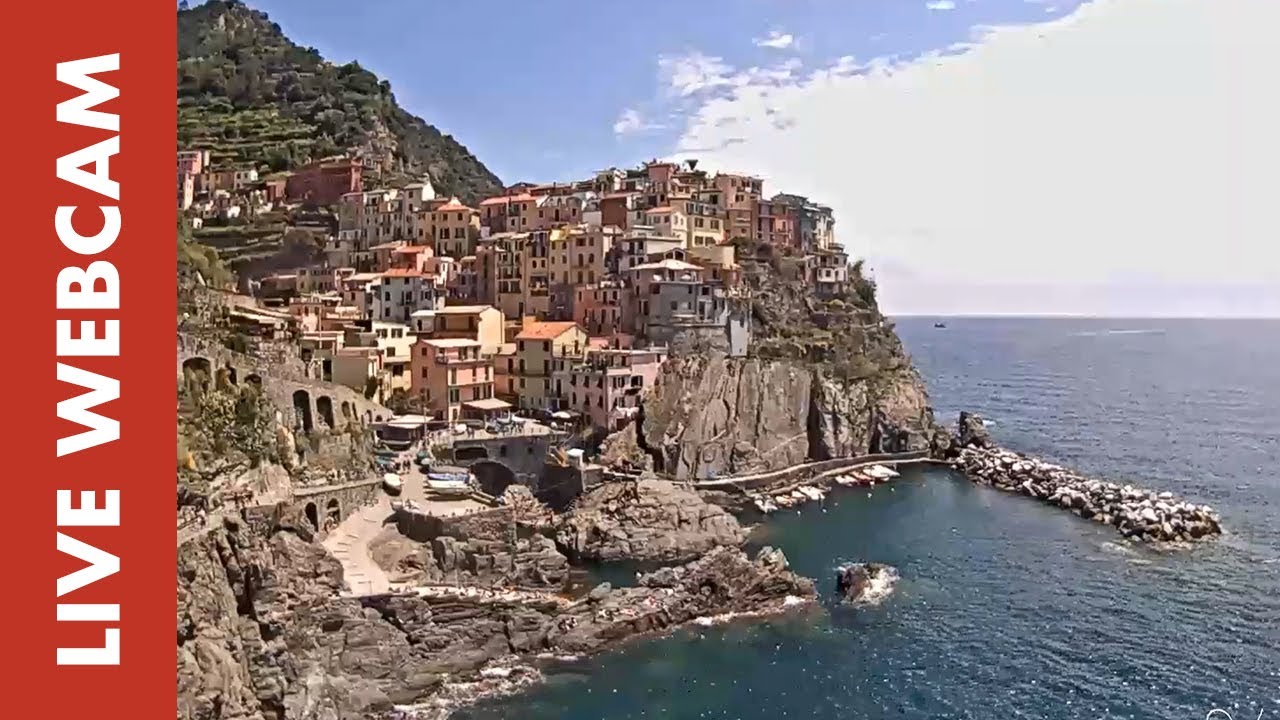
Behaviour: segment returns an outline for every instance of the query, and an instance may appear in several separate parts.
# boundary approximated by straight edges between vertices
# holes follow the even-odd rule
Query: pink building
[[[561,409],[580,413],[590,419],[592,425],[613,431],[621,428],[637,414],[645,392],[654,385],[662,364],[667,358],[667,348],[651,348],[641,349],[589,349],[584,361],[566,365],[553,374],[553,389],[559,400]]]
[[[507,403],[494,398],[493,359],[481,352],[481,345],[478,341],[458,338],[420,340],[414,346],[411,354],[412,392],[421,398],[426,412],[438,418],[453,422],[465,418],[483,419],[505,411],[511,406]]]
[[[631,317],[631,291],[621,281],[604,281],[598,284],[574,287],[573,320],[585,329],[590,336],[612,336],[622,332],[627,332],[633,325],[634,321]]]

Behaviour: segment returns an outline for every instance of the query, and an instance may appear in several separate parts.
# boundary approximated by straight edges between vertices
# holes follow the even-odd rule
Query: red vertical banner
[[[7,142],[4,205],[11,338],[4,353],[6,392],[4,443],[8,472],[3,548],[5,552],[6,668],[0,715],[12,718],[167,718],[175,712],[174,376],[175,350],[175,4],[164,0],[19,2],[6,7],[4,114]]]

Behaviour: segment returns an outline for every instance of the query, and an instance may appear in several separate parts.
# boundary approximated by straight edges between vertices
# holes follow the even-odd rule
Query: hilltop
[[[315,49],[296,45],[267,15],[235,0],[215,0],[177,13],[178,45],[177,70],[178,133],[180,147],[210,147],[215,167],[248,166],[264,171],[281,171],[356,147],[375,163],[365,182],[391,185],[427,173],[438,191],[470,202],[501,191],[500,180],[456,140],[400,107],[388,83],[354,62],[339,66],[325,60]]]

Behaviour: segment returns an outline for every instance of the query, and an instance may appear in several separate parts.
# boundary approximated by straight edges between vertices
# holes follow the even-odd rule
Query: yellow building
[[[412,317],[412,330],[421,339],[469,339],[479,343],[484,354],[495,354],[504,341],[504,319],[500,310],[488,305],[460,305],[416,312]]]
[[[622,232],[613,226],[601,227],[578,225],[551,231],[549,254],[550,280],[551,284],[593,284],[603,279],[607,273],[607,258]]]
[[[455,259],[471,255],[475,252],[475,244],[480,234],[480,211],[464,205],[455,198],[430,210],[429,226],[436,254]]]
[[[581,359],[587,348],[588,334],[575,322],[547,322],[529,321],[516,337],[516,376],[515,389],[520,407],[527,409],[554,410],[557,406],[557,398],[554,393],[552,383],[552,373],[564,364]]]

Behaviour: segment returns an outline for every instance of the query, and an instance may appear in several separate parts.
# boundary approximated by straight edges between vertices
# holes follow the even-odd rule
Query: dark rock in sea
[[[836,575],[836,590],[844,604],[865,604],[877,602],[890,593],[897,576],[895,569],[888,565],[879,563],[851,563],[838,568]]]
[[[957,441],[960,447],[986,448],[994,444],[981,417],[975,414],[962,411],[959,416]]]

